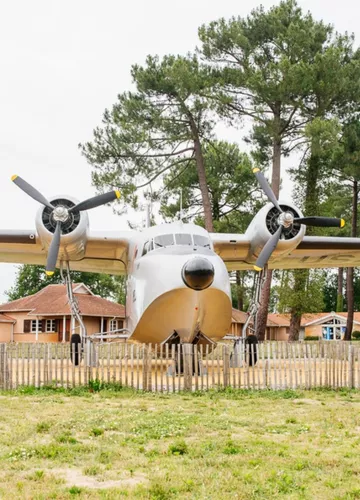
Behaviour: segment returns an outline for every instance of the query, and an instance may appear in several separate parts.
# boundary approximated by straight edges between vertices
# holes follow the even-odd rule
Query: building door
[[[65,340],[67,342],[71,341],[70,340],[70,318],[68,319],[67,317],[66,321]],[[59,325],[58,342],[62,342],[63,338],[63,320],[59,320],[60,324]]]

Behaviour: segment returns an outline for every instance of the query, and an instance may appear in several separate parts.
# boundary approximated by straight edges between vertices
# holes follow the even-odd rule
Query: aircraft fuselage
[[[231,298],[229,278],[224,262],[214,251],[207,231],[196,225],[178,222],[149,228],[140,234],[137,240],[130,246],[129,253],[126,312],[127,318],[127,328],[132,332],[131,341],[162,343],[176,331],[182,342],[191,342],[197,334],[201,333],[216,342],[229,332],[231,320]]]

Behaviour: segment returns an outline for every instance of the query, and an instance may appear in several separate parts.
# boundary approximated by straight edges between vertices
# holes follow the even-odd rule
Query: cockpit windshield
[[[175,234],[175,240],[177,245],[192,245],[192,236],[189,234],[181,233],[177,233],[179,234]]]
[[[193,235],[194,240],[194,244],[195,246],[199,246],[210,249],[210,239],[205,236],[197,235]]]
[[[166,235],[156,236],[154,239],[154,243],[155,249],[169,246],[174,245],[174,238],[173,234],[164,234]]]
[[[210,239],[205,236],[195,234],[179,233],[174,234],[167,234],[156,236],[155,235],[154,239],[149,241],[144,244],[142,255],[146,255],[150,251],[175,245],[201,247],[210,249],[211,247]]]

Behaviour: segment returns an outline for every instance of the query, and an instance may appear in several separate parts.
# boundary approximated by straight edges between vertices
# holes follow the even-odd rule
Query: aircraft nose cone
[[[212,284],[214,277],[214,268],[211,262],[205,258],[199,257],[195,257],[184,264],[182,271],[182,278],[185,284],[190,288],[196,290],[203,290],[207,288]]]

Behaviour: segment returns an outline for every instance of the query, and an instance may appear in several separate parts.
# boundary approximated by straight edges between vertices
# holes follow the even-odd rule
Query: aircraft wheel
[[[81,338],[79,334],[73,334],[71,335],[70,344],[70,351],[71,361],[74,362],[74,365],[77,366],[80,364],[81,360]]]

